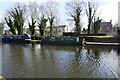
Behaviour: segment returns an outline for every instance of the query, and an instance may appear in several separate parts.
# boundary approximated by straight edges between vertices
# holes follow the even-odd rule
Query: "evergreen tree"
[[[35,22],[34,18],[31,17],[32,21],[31,25],[30,22],[28,23],[30,31],[32,36],[35,34],[35,26],[36,20]]]
[[[14,23],[9,16],[8,20],[6,17],[5,20],[10,29],[10,32],[14,35],[16,35],[16,29],[14,25]]]
[[[38,28],[39,26],[41,36],[44,36],[45,35],[45,31],[47,19],[44,18],[44,15],[41,19],[39,25],[38,23]]]

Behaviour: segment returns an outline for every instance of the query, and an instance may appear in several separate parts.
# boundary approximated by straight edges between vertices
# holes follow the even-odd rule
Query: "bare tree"
[[[66,3],[68,14],[69,12],[69,17],[70,15],[73,19],[75,23],[75,32],[82,34],[81,33],[81,16],[83,15],[81,15],[83,8],[83,4],[85,3],[78,1],[80,2],[76,1],[73,1],[75,2],[70,2]]]
[[[35,25],[37,21],[38,17],[38,13],[37,9],[38,7],[37,2],[30,2],[27,9],[28,9],[29,15],[30,18],[29,19],[31,18],[31,23],[30,20],[28,21],[29,29],[31,33],[32,37],[35,33],[35,28],[36,26]]]
[[[46,27],[47,25],[46,24],[48,20],[47,17],[47,12],[46,3],[42,3],[42,4],[38,6],[38,14],[39,12],[38,17],[38,28],[39,26],[40,34],[41,36],[45,36],[46,31]]]
[[[100,30],[101,24],[102,19],[99,19],[99,17],[95,20],[94,21],[93,26],[93,30],[94,34],[98,34],[99,30]]]
[[[50,27],[50,36],[53,36],[53,31],[54,29],[53,28],[55,23],[57,23],[58,19],[58,13],[57,15],[58,11],[58,6],[57,8],[58,4],[55,2],[44,2],[39,5],[35,2],[34,3],[30,3],[30,9],[31,17],[32,15],[34,19],[35,18],[38,23],[38,26],[41,32],[40,31],[41,36],[44,36],[46,29],[46,22],[49,21]]]
[[[39,9],[39,4],[38,6],[37,2],[30,2],[28,7],[29,9],[28,8],[29,12],[29,16],[35,19],[36,20],[38,20],[39,16],[38,13],[39,15],[38,7]]]
[[[47,14],[46,10],[46,6],[45,3],[40,4],[40,5],[36,3],[38,2],[30,2],[29,5],[29,16],[31,17],[32,21],[32,23],[33,25],[30,25],[30,22],[28,23],[30,28],[29,28],[31,32],[32,33],[33,33],[35,29],[34,30],[35,26],[36,21],[37,23],[39,28],[39,32],[41,36],[44,36],[45,35],[46,21],[47,23],[46,16],[46,12]],[[33,24],[33,23],[34,23],[35,24]]]
[[[50,36],[53,36],[54,28],[55,21],[56,23],[58,19],[58,11],[59,13],[58,8],[58,3],[54,2],[49,2],[45,4],[48,6],[46,6],[48,19],[49,19],[50,29]]]
[[[41,36],[44,36],[45,34],[46,24],[47,20],[44,16],[42,17],[41,18],[39,23],[38,24],[38,28],[39,26]]]
[[[98,2],[91,2],[89,1],[85,4],[87,5],[86,10],[86,14],[88,18],[88,34],[90,34],[92,23],[93,25],[93,21],[96,16],[96,14],[98,7]]]

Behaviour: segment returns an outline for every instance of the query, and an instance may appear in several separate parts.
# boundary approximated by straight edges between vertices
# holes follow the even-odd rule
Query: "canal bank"
[[[97,45],[110,46],[119,46],[120,44],[120,37],[118,36],[88,36],[84,39],[86,39],[85,42],[86,45]]]

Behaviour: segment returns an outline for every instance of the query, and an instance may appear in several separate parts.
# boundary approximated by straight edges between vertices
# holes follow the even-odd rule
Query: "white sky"
[[[99,5],[101,6],[99,9],[100,13],[99,17],[103,20],[105,21],[109,21],[112,20],[113,24],[117,23],[118,21],[118,3],[120,0],[103,0],[103,4]],[[11,8],[12,8],[13,4],[13,2],[16,2],[16,0],[0,0],[0,22],[2,22],[4,18],[5,15],[6,17],[7,11],[8,10]],[[61,24],[66,24],[65,20],[66,18],[65,14],[66,15],[67,14],[63,11],[65,11],[64,6],[64,2],[68,2],[72,0],[50,0],[49,1],[53,1],[61,2],[60,8],[61,12],[61,16],[62,20]],[[27,2],[25,3],[32,2],[40,2],[38,3],[42,2],[44,2],[42,1],[44,0],[22,0],[17,0],[17,2]],[[87,25],[87,19],[85,16],[82,20],[82,21],[84,25],[82,26],[86,27]],[[46,1],[48,1],[49,0],[46,0],[43,1],[45,2]],[[90,0],[92,1],[94,0]]]

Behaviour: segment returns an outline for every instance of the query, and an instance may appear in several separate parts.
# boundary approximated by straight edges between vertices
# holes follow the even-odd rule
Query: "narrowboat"
[[[61,37],[43,37],[43,40],[42,38],[41,44],[55,45],[77,45],[75,46],[80,45],[82,44],[82,40],[81,42],[80,37],[67,37],[69,36],[65,37],[63,36]]]
[[[31,38],[30,35],[26,34],[22,34],[24,35],[12,36],[1,36],[0,38],[2,38],[2,42],[11,43],[17,43],[15,42],[20,43],[30,43]]]

